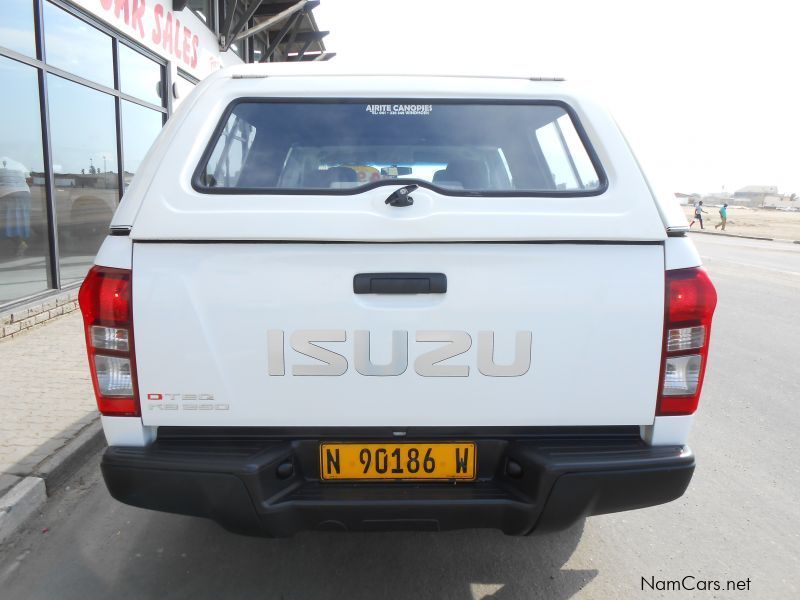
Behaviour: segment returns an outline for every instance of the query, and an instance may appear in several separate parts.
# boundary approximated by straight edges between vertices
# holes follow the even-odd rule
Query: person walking
[[[695,206],[694,214],[694,218],[690,224],[691,228],[697,220],[698,221],[701,229],[704,229],[703,222],[702,214],[703,214],[708,212],[703,210],[703,202],[701,199]]]
[[[727,207],[729,206],[725,202],[719,210],[719,214],[721,219],[720,223],[715,225],[715,229],[720,228],[721,226],[722,231],[726,231],[725,230],[727,219]]]
[[[29,173],[23,165],[4,156],[0,161],[0,200],[4,206],[3,213],[5,224],[1,233],[16,245],[15,251],[16,257],[22,257],[26,252],[31,231],[30,223],[31,194],[27,177]]]

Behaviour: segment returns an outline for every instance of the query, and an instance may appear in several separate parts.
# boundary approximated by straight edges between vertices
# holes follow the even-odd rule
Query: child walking
[[[707,212],[703,210],[703,201],[701,200],[695,205],[694,218],[690,223],[690,227],[694,225],[695,221],[698,221],[701,229],[704,229],[703,222],[702,214],[707,214]]]

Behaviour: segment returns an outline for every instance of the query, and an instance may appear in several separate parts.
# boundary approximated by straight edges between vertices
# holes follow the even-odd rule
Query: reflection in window
[[[595,187],[599,184],[596,171],[586,150],[575,128],[570,119],[567,115],[563,115],[556,120],[560,133],[563,138],[565,146],[575,168],[577,177],[584,188],[590,188]]]
[[[204,178],[204,184],[210,187],[234,187],[238,185],[242,174],[242,170],[256,134],[256,128],[244,119],[232,114],[229,118],[208,161]]]
[[[566,111],[556,104],[453,103],[435,100],[430,104],[406,104],[387,100],[385,104],[356,101],[343,103],[311,102],[248,101],[237,104],[230,114],[200,177],[201,185],[219,188],[229,187],[256,189],[345,189],[409,177],[431,184],[432,188],[478,192],[512,192],[545,195],[553,191],[568,193],[599,192],[601,185],[587,149]]]
[[[191,92],[195,87],[197,82],[192,78],[186,77],[179,69],[178,76],[175,80],[175,84],[177,92],[176,100],[176,104],[182,102]]]
[[[31,57],[36,57],[33,11],[33,3],[29,0],[0,0],[0,45]]]
[[[56,192],[56,206],[62,283],[66,284],[83,278],[107,232],[108,226],[118,202],[115,102],[112,96],[49,74],[48,82],[53,164]]]
[[[120,68],[121,92],[136,97],[156,105],[162,105],[163,69],[161,65],[123,44],[118,44],[118,53]]]
[[[556,190],[589,189],[597,188],[599,184],[596,172],[571,120],[568,115],[563,115],[536,130],[536,139],[549,169]]]
[[[245,58],[246,43],[246,39],[241,39],[230,44],[230,50],[244,60]],[[236,10],[233,17],[234,21],[238,21],[242,17],[243,7],[240,6],[238,10]],[[236,5],[232,5],[235,7]]]
[[[48,2],[44,2],[45,47],[48,63],[71,73],[112,88],[114,84],[112,52],[112,38],[74,16]]]
[[[239,40],[239,41],[231,44],[230,49],[232,51],[238,56],[244,60],[244,44],[245,40]]]
[[[44,165],[43,159],[37,73],[36,69],[0,56],[0,79],[3,83],[4,90],[0,97],[0,196],[0,304],[44,291],[48,288],[46,259],[48,248]]]
[[[252,39],[253,57],[253,62],[259,62],[262,58],[267,49],[267,45],[263,39],[256,36]]]
[[[126,190],[132,177],[138,170],[142,160],[162,128],[163,116],[160,112],[123,100],[121,106],[121,113],[124,167],[124,185]]]
[[[186,8],[189,9],[200,18],[203,23],[210,28],[213,28],[212,15],[213,15],[212,8],[212,0],[189,0],[186,4]]]

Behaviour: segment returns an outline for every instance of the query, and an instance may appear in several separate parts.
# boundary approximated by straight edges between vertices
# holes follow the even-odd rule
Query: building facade
[[[105,236],[114,211],[151,144],[173,110],[200,80],[225,65],[263,60],[307,60],[328,58],[312,13],[318,1],[285,2],[213,0],[1,0],[0,5],[0,167],[0,312],[80,284]]]
[[[777,186],[750,185],[742,188],[735,191],[733,195],[733,203],[737,205],[753,207],[760,207],[764,205],[766,198],[779,195]]]

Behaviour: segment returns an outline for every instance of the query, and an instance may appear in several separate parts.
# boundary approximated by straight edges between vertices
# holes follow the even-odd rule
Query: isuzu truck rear
[[[221,70],[203,82],[172,116],[128,189],[80,295],[92,375],[108,445],[101,468],[112,496],[133,506],[212,518],[233,531],[283,537],[307,529],[349,530],[496,528],[513,535],[564,528],[584,516],[645,507],[676,499],[689,485],[695,462],[686,441],[702,387],[716,297],[673,198],[657,195],[611,117],[563,81],[536,78],[360,74],[334,71],[331,65],[250,65]]]

